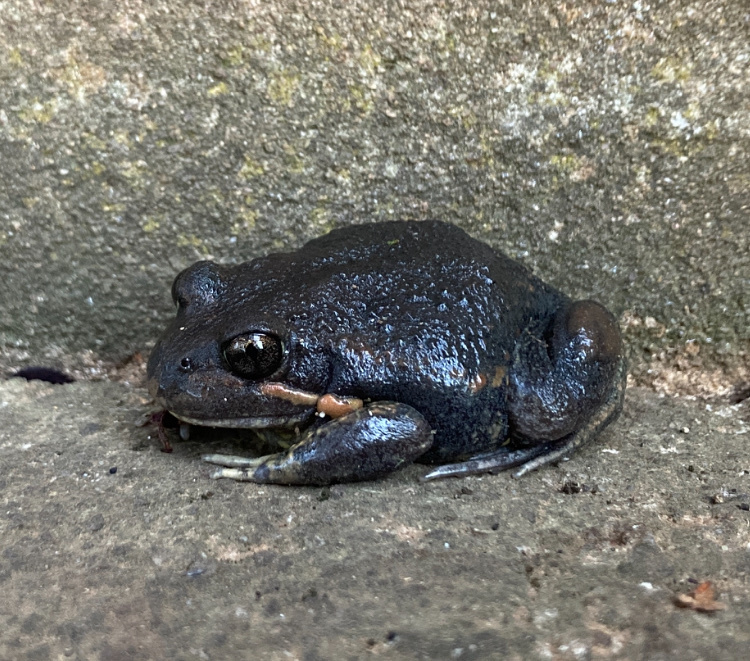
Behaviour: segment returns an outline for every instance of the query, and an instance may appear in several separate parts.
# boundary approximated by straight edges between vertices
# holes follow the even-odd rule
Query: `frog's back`
[[[440,221],[398,221],[341,228],[311,241],[295,252],[273,254],[237,267],[234,275],[238,306],[247,306],[254,314],[285,319],[289,326],[310,341],[363,346],[383,357],[385,351],[403,364],[450,359],[473,378],[481,371],[505,362],[529,316],[542,316],[559,305],[560,294],[534,276],[520,264],[476,240],[457,227]]]
[[[389,313],[380,323],[391,322],[394,327],[433,324],[456,332],[461,327],[470,327],[479,333],[483,326],[515,332],[519,323],[525,323],[530,314],[544,314],[547,308],[559,305],[559,293],[531,274],[524,266],[471,237],[458,227],[439,221],[394,221],[339,229],[309,242],[299,252],[289,255],[296,261],[292,269],[287,263],[279,266],[288,273],[305,273],[306,284],[299,283],[305,290],[316,289],[318,303],[326,300],[354,303],[350,321],[371,324],[373,310]],[[357,303],[365,303],[366,316],[357,315]]]

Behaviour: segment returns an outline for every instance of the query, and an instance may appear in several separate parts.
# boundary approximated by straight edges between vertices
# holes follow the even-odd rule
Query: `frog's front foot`
[[[251,458],[234,455],[214,454],[206,454],[201,457],[203,461],[219,466],[237,469],[245,469],[256,468],[271,458],[281,456],[280,454],[267,455],[255,458]],[[227,477],[226,475],[222,475],[220,470],[212,474],[212,477]]]
[[[230,455],[211,454],[203,456],[204,461],[221,466],[211,474],[213,478],[224,478],[261,483],[308,485],[325,485],[333,483],[375,479],[415,460],[429,449],[433,441],[432,431],[422,415],[412,407],[394,402],[377,402],[331,421],[307,433],[286,452],[255,458],[246,458]]]

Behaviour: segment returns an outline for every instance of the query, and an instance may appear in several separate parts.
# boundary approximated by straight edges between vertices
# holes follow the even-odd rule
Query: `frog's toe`
[[[201,458],[208,463],[221,466],[210,473],[211,479],[231,479],[244,482],[271,483],[278,481],[273,475],[279,466],[284,466],[287,459],[285,455],[280,453],[254,458],[249,458],[238,456],[217,454],[205,455]]]
[[[256,481],[254,478],[254,473],[249,471],[247,468],[241,468],[221,467],[211,472],[210,477],[212,479],[232,479],[238,481],[251,482]]]
[[[476,455],[463,462],[439,466],[420,478],[421,483],[446,477],[457,477],[487,473],[497,473],[518,466],[524,466],[538,457],[553,450],[552,444],[543,444],[536,446],[514,450],[510,450],[506,447],[502,447],[497,450]]]
[[[213,454],[206,454],[201,457],[202,461],[224,467],[244,469],[257,467],[264,463],[270,456],[264,456],[256,458],[251,458],[233,455]]]

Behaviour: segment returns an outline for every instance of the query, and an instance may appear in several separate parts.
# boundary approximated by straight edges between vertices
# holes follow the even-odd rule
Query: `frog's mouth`
[[[315,413],[320,396],[313,392],[297,389],[278,382],[267,382],[259,385],[257,393],[266,400],[266,407],[272,411],[267,414],[243,414],[242,410],[230,408],[215,417],[195,415],[196,411],[190,411],[191,398],[181,393],[174,397],[160,388],[157,380],[152,380],[149,384],[149,389],[153,396],[156,404],[180,422],[180,435],[185,441],[189,436],[189,426],[241,429],[264,429],[268,428],[291,429],[307,425]]]
[[[283,416],[265,416],[242,418],[216,419],[206,419],[190,417],[170,410],[169,413],[182,423],[198,426],[221,428],[247,429],[278,428],[292,428],[296,426],[304,424],[312,415],[314,411],[305,411],[297,415]]]
[[[248,429],[289,429],[306,425],[314,415],[325,417],[338,418],[363,407],[363,401],[357,397],[336,395],[331,393],[320,395],[311,392],[293,388],[279,382],[268,382],[260,386],[261,393],[267,397],[284,401],[305,408],[299,412],[283,415],[238,417],[209,419],[193,417],[169,410],[170,414],[180,422],[180,436],[186,441],[189,437],[189,425],[219,428]]]

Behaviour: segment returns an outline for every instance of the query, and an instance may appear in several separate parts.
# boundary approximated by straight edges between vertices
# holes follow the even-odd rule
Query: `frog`
[[[201,260],[178,274],[171,288],[177,314],[155,345],[147,365],[147,386],[157,405],[178,419],[183,438],[192,426],[253,430],[278,444],[272,453],[254,457],[212,453],[201,458],[213,467],[211,477],[266,484],[320,485],[378,479],[414,462],[430,465],[422,481],[514,470],[515,477],[559,461],[595,439],[622,411],[627,372],[622,337],[615,317],[596,300],[573,300],[533,274],[528,268],[448,222],[421,220],[367,223],[337,228],[291,252],[278,252],[230,266]]]

